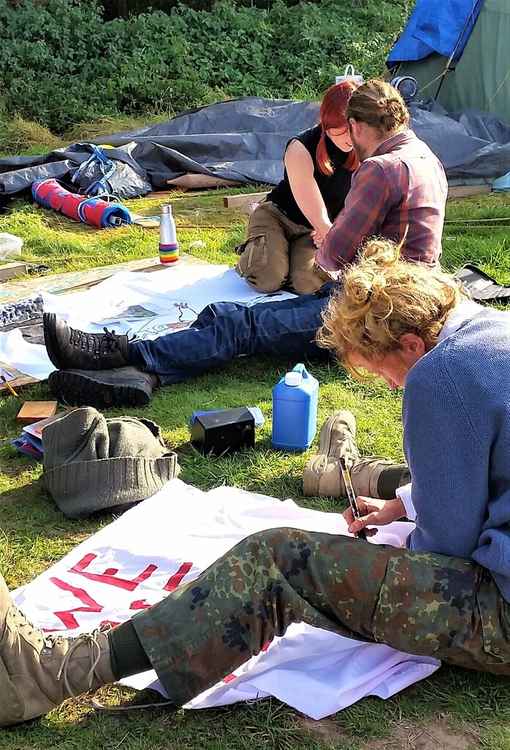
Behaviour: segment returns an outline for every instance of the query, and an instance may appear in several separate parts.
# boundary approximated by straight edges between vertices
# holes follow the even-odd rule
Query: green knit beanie
[[[45,427],[42,432],[44,477],[46,487],[60,509],[68,517],[75,518],[88,515],[98,511],[124,507],[150,497],[171,479],[177,476],[180,470],[175,452],[168,451],[162,438],[159,426],[150,420],[131,417],[106,418],[94,408],[88,407],[73,410]]]

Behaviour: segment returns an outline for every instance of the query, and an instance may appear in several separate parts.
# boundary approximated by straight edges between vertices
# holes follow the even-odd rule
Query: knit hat
[[[162,438],[159,426],[150,420],[131,417],[106,418],[94,408],[88,407],[73,410],[45,427],[42,432],[44,477],[46,487],[60,509],[68,517],[75,518],[88,515],[95,512],[132,504],[147,498],[156,493],[167,482],[178,475],[180,470],[175,452],[168,451]]]

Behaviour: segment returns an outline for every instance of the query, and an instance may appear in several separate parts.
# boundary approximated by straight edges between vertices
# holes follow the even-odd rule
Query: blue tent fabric
[[[417,0],[415,7],[404,30],[390,52],[386,63],[390,68],[402,62],[422,60],[434,52],[448,58],[452,56],[452,62],[456,63],[461,57],[482,8],[484,0]]]

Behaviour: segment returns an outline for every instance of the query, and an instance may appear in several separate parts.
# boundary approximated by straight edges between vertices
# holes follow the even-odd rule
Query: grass
[[[72,701],[35,723],[1,733],[0,750],[42,750],[51,746],[59,750],[97,750],[101,748],[133,750],[209,749],[288,748],[358,750],[385,747],[413,747],[396,740],[408,724],[418,728],[441,719],[456,733],[466,732],[473,742],[450,747],[479,747],[500,750],[510,749],[510,683],[502,679],[444,667],[435,675],[387,701],[369,698],[322,722],[312,723],[276,700],[215,710],[190,712],[163,709],[118,716],[94,713],[84,700]],[[178,451],[183,480],[206,490],[225,483],[283,498],[292,496],[302,505],[338,512],[338,505],[326,499],[301,497],[301,474],[308,454],[287,456],[270,449],[271,389],[289,362],[262,358],[234,362],[223,370],[157,392],[149,406],[136,412],[160,423],[168,443]],[[0,450],[0,570],[11,588],[26,583],[110,519],[106,518],[75,522],[64,519],[40,485],[41,467],[3,445]],[[135,227],[96,232],[19,201],[10,213],[0,218],[0,230],[20,235],[25,241],[24,258],[48,264],[53,272],[84,268],[157,254],[158,231]],[[310,368],[321,383],[320,421],[336,408],[352,408],[358,420],[361,451],[401,459],[400,396],[389,392],[383,385],[354,383],[336,366],[313,363]],[[467,199],[448,204],[448,219],[459,223],[446,224],[443,264],[452,269],[471,259],[506,283],[510,282],[507,227],[464,228],[463,219],[487,219],[510,216],[510,200],[504,195],[492,195],[478,199]],[[202,240],[206,246],[191,251],[209,262],[233,264],[236,257],[233,249],[243,236],[246,216],[222,209],[221,189],[199,195],[176,192],[172,199],[183,249],[187,252],[194,241]],[[257,432],[257,449],[234,457],[208,460],[189,450],[187,420],[193,409],[235,406],[242,404],[260,405],[267,423]],[[7,439],[17,435],[16,413],[23,399],[45,399],[49,394],[44,383],[25,390],[22,398],[0,398],[0,435]],[[151,198],[130,202],[132,210],[154,215],[168,198]],[[132,696],[131,691],[109,688],[100,695],[107,702],[115,704]]]
[[[132,117],[120,114],[114,117],[103,117],[91,122],[78,122],[70,128],[61,136],[55,134],[46,127],[37,122],[18,116],[11,119],[4,119],[0,111],[0,156],[25,155],[40,154],[76,142],[87,141],[117,132],[133,130],[157,123],[167,118],[163,115],[158,115],[139,117]]]

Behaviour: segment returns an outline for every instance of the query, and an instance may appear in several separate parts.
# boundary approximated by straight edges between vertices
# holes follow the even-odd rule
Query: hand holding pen
[[[406,514],[405,508],[401,499],[397,497],[389,500],[367,497],[356,497],[350,478],[350,474],[342,459],[340,459],[344,481],[349,502],[349,507],[343,514],[348,526],[348,530],[360,538],[364,539],[377,533],[377,528],[365,528],[368,526],[373,527],[382,526],[404,518]]]
[[[343,480],[351,512],[354,520],[358,520],[361,516],[356,499],[356,495],[353,487],[349,469],[348,468],[344,458],[340,457],[339,461]],[[359,538],[366,540],[367,536],[365,529],[362,529],[354,534]]]

